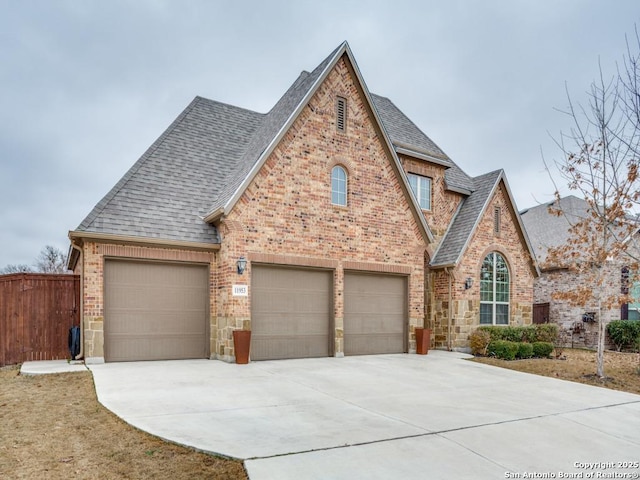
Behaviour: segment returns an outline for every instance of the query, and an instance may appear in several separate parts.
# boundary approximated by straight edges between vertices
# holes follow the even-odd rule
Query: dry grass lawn
[[[235,480],[248,478],[242,463],[205,454],[166,442],[133,428],[122,421],[97,402],[92,376],[89,372],[34,376],[21,376],[17,368],[0,368],[0,479],[49,479],[53,480],[84,479],[216,479]]]
[[[633,393],[640,394],[640,354],[634,353],[622,353],[610,351],[605,352],[604,380],[596,377],[596,352],[582,349],[564,349],[561,359],[534,359],[507,361],[494,358],[476,357],[474,361],[510,369],[556,378]]]

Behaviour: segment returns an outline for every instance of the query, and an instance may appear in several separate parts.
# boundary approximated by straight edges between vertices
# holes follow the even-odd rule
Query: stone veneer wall
[[[572,290],[589,282],[588,277],[566,270],[553,270],[549,271],[543,271],[541,276],[534,282],[534,303],[549,303],[549,322],[558,324],[567,334],[566,346],[590,348],[597,348],[598,322],[582,322],[584,312],[597,312],[597,304],[593,303],[580,306],[571,305],[567,300],[553,299],[553,293]],[[610,280],[605,282],[603,296],[608,297],[615,296],[620,293],[620,273],[621,265],[609,264],[606,268],[606,274]],[[615,308],[602,310],[602,320],[606,322],[620,318],[620,308]],[[612,345],[607,344],[609,349]]]

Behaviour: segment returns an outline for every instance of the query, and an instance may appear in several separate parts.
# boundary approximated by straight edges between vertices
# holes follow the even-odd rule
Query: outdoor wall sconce
[[[466,279],[464,283],[464,287],[466,291],[467,290],[471,288],[473,284],[473,279],[470,277],[466,278]]]
[[[247,262],[246,258],[242,255],[237,261],[236,263],[237,267],[237,273],[241,275],[243,274],[246,268]]]

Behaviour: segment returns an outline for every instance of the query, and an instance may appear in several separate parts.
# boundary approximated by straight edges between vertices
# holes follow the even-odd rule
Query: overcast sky
[[[505,170],[519,210],[552,199],[553,186],[543,168],[541,150],[549,161],[560,157],[550,137],[569,127],[569,119],[556,110],[566,107],[565,81],[573,97],[579,101],[598,72],[598,59],[609,76],[625,52],[625,37],[640,20],[639,0],[533,0],[349,1],[135,0],[71,1],[0,0],[0,269],[7,264],[32,264],[43,246],[49,244],[68,251],[67,236],[196,95],[262,112],[269,110],[302,70],[311,70],[342,42],[347,39],[370,91],[389,98],[472,177],[501,167]]]

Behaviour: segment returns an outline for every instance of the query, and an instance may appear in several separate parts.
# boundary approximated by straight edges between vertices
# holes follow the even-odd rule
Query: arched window
[[[498,252],[492,252],[486,256],[482,264],[480,275],[480,324],[499,325],[509,325],[509,306],[510,280],[508,267],[503,257]]]
[[[347,206],[347,175],[346,170],[341,166],[337,165],[332,168],[331,175],[331,200],[334,205]]]

